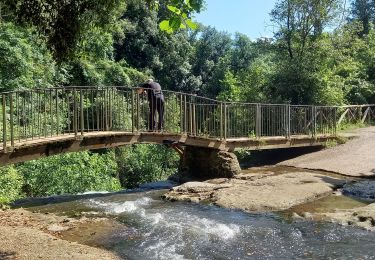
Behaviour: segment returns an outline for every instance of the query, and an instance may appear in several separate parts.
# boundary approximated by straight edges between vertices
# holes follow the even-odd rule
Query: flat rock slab
[[[343,185],[346,182],[343,180],[314,173],[302,171],[267,177],[252,181],[245,181],[233,180],[236,184],[232,187],[227,189],[218,190],[216,194],[216,199],[215,203],[220,206],[230,208],[236,208],[248,211],[275,211],[287,209],[293,206],[317,199],[330,193],[336,188]]]
[[[319,170],[323,170],[337,173],[348,176],[359,177],[364,177],[375,176],[375,127],[367,127],[369,128],[357,129],[354,133],[358,135],[358,138],[353,139],[342,145],[305,155],[279,163],[279,165],[291,166],[301,168]]]
[[[91,260],[102,259],[121,259],[114,254],[101,249],[91,247],[60,239],[36,229],[24,227],[7,227],[0,226],[0,259],[22,259],[26,260],[33,259],[49,259],[53,260],[58,259],[68,260],[73,259]]]
[[[173,201],[184,201],[199,202],[205,200],[209,201],[223,207],[237,209],[241,209],[247,211],[257,211],[261,212],[268,211],[275,211],[287,209],[295,205],[301,204],[321,197],[331,193],[336,188],[344,185],[345,180],[316,173],[307,172],[303,171],[277,175],[264,174],[255,179],[226,179],[226,182],[219,184],[215,184],[204,182],[190,182],[174,188],[164,196],[165,199]],[[249,177],[254,177],[251,173]]]

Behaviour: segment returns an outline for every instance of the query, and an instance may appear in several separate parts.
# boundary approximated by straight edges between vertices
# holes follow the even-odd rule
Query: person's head
[[[150,78],[151,79],[149,79],[145,82],[148,83],[148,84],[153,82],[154,80]]]

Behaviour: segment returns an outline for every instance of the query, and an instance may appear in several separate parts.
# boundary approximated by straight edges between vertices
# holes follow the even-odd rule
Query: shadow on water
[[[246,157],[239,156],[239,160],[242,168],[253,167],[257,167],[276,164],[286,160],[292,159],[302,155],[319,151],[323,149],[323,147],[318,146],[316,147],[306,147],[288,148],[268,150],[250,151],[249,155],[245,156]]]

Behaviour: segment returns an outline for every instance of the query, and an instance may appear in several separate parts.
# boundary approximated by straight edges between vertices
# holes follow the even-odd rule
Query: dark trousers
[[[149,114],[148,130],[152,131],[157,130],[159,131],[162,130],[164,122],[164,100],[160,98],[152,98],[149,102],[150,113]],[[155,118],[156,116],[156,111],[158,114],[158,121],[157,124]]]

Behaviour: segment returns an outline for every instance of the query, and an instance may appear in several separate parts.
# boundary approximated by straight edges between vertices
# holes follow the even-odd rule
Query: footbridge
[[[219,151],[233,151],[240,148],[253,149],[267,149],[321,145],[337,137],[337,130],[341,124],[356,123],[371,123],[375,121],[375,105],[347,106],[316,106],[281,104],[264,104],[224,102],[190,94],[170,91],[163,91],[165,97],[163,130],[153,130],[152,122],[157,110],[150,109],[150,103],[145,95],[137,93],[137,89],[125,87],[62,87],[56,88],[30,89],[1,93],[0,132],[0,165],[15,163],[66,152],[100,149],[139,143],[177,144],[183,146],[215,149]]]

